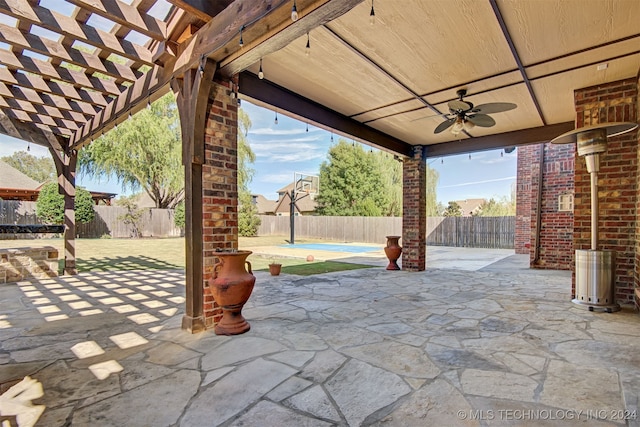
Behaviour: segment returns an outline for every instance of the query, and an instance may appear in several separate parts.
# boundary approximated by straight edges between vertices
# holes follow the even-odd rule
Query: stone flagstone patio
[[[432,268],[422,273],[392,272],[376,268],[306,277],[287,275],[273,277],[258,271],[256,288],[243,313],[253,327],[245,336],[221,337],[209,332],[191,335],[180,330],[184,288],[182,271],[151,271],[94,273],[0,286],[2,305],[0,316],[0,382],[3,392],[27,375],[42,383],[43,395],[32,402],[46,407],[36,426],[356,426],[637,425],[640,384],[640,318],[630,310],[612,314],[587,312],[570,304],[570,272],[524,270],[516,255],[476,271]]]

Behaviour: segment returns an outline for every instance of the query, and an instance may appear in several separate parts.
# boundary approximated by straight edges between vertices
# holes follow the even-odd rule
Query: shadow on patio
[[[27,375],[43,384],[43,394],[32,403],[46,406],[36,425],[164,426],[225,425],[278,426],[367,425],[414,426],[437,425],[525,425],[556,424],[637,425],[638,393],[640,389],[640,323],[636,314],[624,311],[616,314],[592,313],[572,306],[569,299],[570,273],[526,270],[506,259],[477,271],[434,269],[421,273],[393,272],[375,268],[305,277],[286,275],[275,277],[258,271],[255,290],[243,313],[253,327],[245,336],[219,337],[208,331],[194,336],[180,330],[184,290],[182,270],[102,272],[1,286],[0,339],[0,382],[3,392]]]

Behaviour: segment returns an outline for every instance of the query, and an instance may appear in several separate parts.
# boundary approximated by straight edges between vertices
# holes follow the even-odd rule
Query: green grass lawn
[[[96,271],[123,270],[158,269],[185,269],[185,242],[183,238],[158,238],[156,239],[76,239],[76,265],[79,272]],[[255,271],[268,270],[268,264],[273,261],[277,261],[283,265],[282,273],[305,275],[370,267],[361,265],[329,261],[325,262],[308,262],[302,258],[269,257],[253,254],[248,259]],[[59,268],[62,272],[64,253],[63,238],[46,239],[12,240],[0,240],[0,248],[10,248],[52,246],[57,248],[59,252]],[[240,249],[262,246],[276,246],[286,243],[284,236],[267,236],[263,237],[239,238]],[[319,241],[305,239],[302,243],[309,243]]]

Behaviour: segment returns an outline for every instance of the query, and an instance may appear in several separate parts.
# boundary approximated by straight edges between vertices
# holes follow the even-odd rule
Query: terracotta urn
[[[389,261],[389,265],[385,268],[388,270],[401,270],[397,263],[397,260],[400,256],[402,252],[402,248],[397,241],[402,237],[400,236],[386,236],[387,240],[387,245],[384,249],[386,255]]]
[[[241,310],[251,295],[256,280],[252,272],[251,263],[245,260],[253,252],[239,250],[241,251],[217,252],[215,254],[220,260],[214,270],[214,277],[209,283],[211,292],[215,301],[221,308],[223,313],[220,322],[215,325],[214,332],[218,335],[235,335],[245,333],[250,329],[250,325],[241,314]]]

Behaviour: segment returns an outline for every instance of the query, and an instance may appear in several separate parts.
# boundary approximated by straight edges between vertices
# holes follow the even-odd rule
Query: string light
[[[299,19],[299,15],[297,9],[296,0],[294,0],[291,13],[291,18],[293,22],[297,21]]]
[[[469,154],[469,159],[471,159],[471,154]]]
[[[264,79],[264,75],[262,65],[262,57],[260,60],[260,63],[258,75],[259,79]]]
[[[131,111],[129,111],[128,115],[128,119],[129,121],[132,117],[132,115]]]
[[[306,125],[306,132],[309,132],[309,126],[307,122]]]
[[[278,122],[278,118],[277,111],[275,111],[275,115],[274,124],[276,124],[277,126]]]
[[[369,19],[370,25],[374,25],[375,23],[375,15],[374,4],[374,0],[372,0],[371,5],[371,9]]]
[[[243,48],[244,46],[243,35],[242,33],[244,29],[244,24],[240,29],[240,33],[239,44],[240,48]]]
[[[28,152],[30,152],[30,142],[28,142],[27,151]]]
[[[444,160],[442,157],[441,159],[441,164],[445,163],[444,162]]]
[[[504,150],[501,150],[500,155],[502,158],[504,155]]]
[[[331,136],[330,140],[333,144],[334,140],[333,134],[331,131]]]
[[[307,33],[307,42],[305,51],[305,55],[308,57],[309,57],[311,52],[310,51],[310,36],[308,31]]]
[[[149,97],[148,99],[146,108],[149,110],[151,109],[151,102]]]

